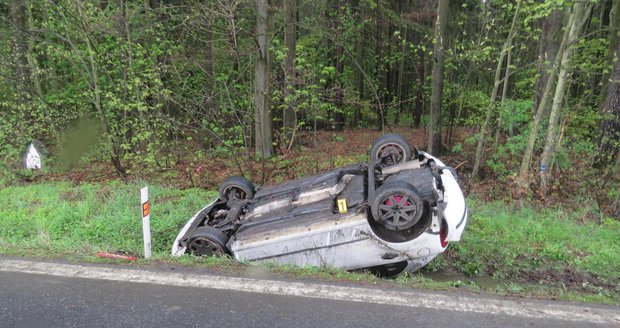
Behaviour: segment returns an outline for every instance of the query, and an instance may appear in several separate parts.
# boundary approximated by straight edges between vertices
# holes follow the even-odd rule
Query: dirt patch
[[[567,267],[562,271],[550,269],[539,269],[527,270],[520,273],[521,276],[525,281],[530,282],[541,283],[549,285],[562,285],[567,288],[587,290],[591,287],[600,287],[612,290],[620,291],[617,284],[609,283],[590,273],[580,271],[572,267]]]

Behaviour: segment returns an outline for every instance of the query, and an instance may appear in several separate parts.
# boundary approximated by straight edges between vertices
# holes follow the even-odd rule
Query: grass
[[[421,273],[403,275],[388,283],[414,288],[483,290],[502,295],[515,295],[608,303],[619,303],[618,285],[620,278],[620,222],[610,219],[599,222],[583,222],[582,213],[553,209],[536,210],[511,206],[501,202],[485,203],[474,199],[469,202],[471,216],[462,241],[451,244],[447,252],[436,259]],[[0,253],[7,255],[20,255],[56,258],[60,257],[99,262],[114,262],[94,257],[98,251],[122,251],[140,256],[143,250],[140,211],[139,190],[142,184],[127,184],[113,181],[106,184],[86,184],[74,185],[68,182],[34,184],[8,187],[0,191]],[[346,281],[371,284],[387,283],[367,273],[349,272],[330,268],[282,266],[267,263],[261,266],[240,264],[229,258],[213,258],[199,259],[191,257],[172,258],[169,254],[171,245],[180,228],[198,210],[215,198],[216,194],[199,189],[178,190],[159,186],[150,186],[153,259],[139,260],[137,264],[160,263],[210,267],[241,274],[258,275],[265,270],[271,274],[334,281]],[[497,282],[487,286],[479,282],[480,277],[489,277]],[[438,272],[451,272],[446,279],[433,278],[433,273]]]
[[[0,191],[0,244],[5,253],[13,254],[20,253],[43,256],[56,253],[89,255],[101,251],[123,251],[133,254],[143,254],[139,185],[112,182],[106,185],[92,184],[74,185],[64,182],[9,187]],[[154,186],[150,188],[151,223],[153,254],[168,254],[173,241],[180,227],[199,209],[216,196],[199,189],[177,190]]]
[[[431,265],[430,269],[441,269],[450,266],[469,276],[488,275],[498,278],[534,278],[538,275],[550,274],[571,275],[576,279],[592,279],[604,284],[617,285],[620,279],[620,221],[607,219],[602,222],[584,222],[582,212],[568,212],[560,208],[536,210],[530,208],[516,207],[500,202],[485,203],[475,200],[469,201],[471,216],[462,241],[453,244],[449,250],[448,257]],[[582,281],[586,284],[596,281]]]

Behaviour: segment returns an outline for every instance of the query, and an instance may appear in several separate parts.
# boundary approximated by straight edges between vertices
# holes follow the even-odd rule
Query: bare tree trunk
[[[343,7],[344,5],[343,0],[336,1],[337,9],[337,13],[336,40],[336,70],[335,93],[335,105],[337,109],[334,115],[335,123],[335,131],[343,131],[345,123],[344,121],[343,104],[344,92],[342,82],[344,70],[343,56],[344,52],[342,33],[342,25],[341,20],[344,13]]]
[[[414,117],[414,128],[419,128],[420,127],[424,104],[424,95],[425,69],[425,51],[420,46],[417,51],[417,57],[416,76],[417,84],[415,88],[416,92],[416,97],[413,115]]]
[[[396,93],[396,97],[398,104],[398,109],[396,117],[401,116],[405,111],[405,97],[406,91],[403,86],[404,82],[405,68],[406,48],[407,44],[408,29],[403,18],[400,28],[401,41],[400,58],[398,65],[397,74]],[[409,8],[406,6],[401,6],[401,12]]]
[[[555,78],[562,58],[562,54],[568,43],[569,31],[574,19],[574,15],[570,15],[569,19],[564,32],[563,37],[556,54],[549,77],[546,81],[541,100],[537,107],[525,150],[522,159],[519,172],[516,178],[516,194],[519,195],[525,193],[529,185],[530,179],[530,166],[535,143],[543,116],[546,107],[551,94],[551,89],[554,84]]]
[[[437,12],[437,18],[435,23],[433,60],[432,71],[433,76],[432,81],[432,91],[430,113],[428,129],[428,144],[427,151],[430,153],[437,153],[441,152],[441,107],[443,88],[443,81],[445,33],[447,22],[449,4],[449,0],[439,0]]]
[[[501,109],[498,113],[495,138],[494,144],[496,148],[499,145],[499,141],[503,122],[502,118],[502,114],[501,110],[505,109],[504,107],[506,103],[511,71],[510,73],[510,69],[512,56],[512,39],[510,39],[508,44],[506,64],[504,74],[502,89],[502,93],[500,103],[500,109]]]
[[[363,43],[364,39],[361,37],[357,40],[356,49],[356,60],[358,64],[355,67],[355,73],[356,89],[359,98],[355,108],[354,116],[352,124],[353,127],[359,127],[360,120],[362,119],[361,114],[362,101],[364,92],[364,75],[363,68],[364,50]]]
[[[609,14],[609,19],[608,38],[609,46],[608,51],[609,57],[609,61],[613,63],[615,57],[614,57],[617,47],[618,43],[620,43],[620,0],[613,0],[612,7]],[[602,86],[601,90],[607,90],[607,84],[609,81],[609,77],[605,73],[602,78]],[[601,107],[602,111],[605,110]]]
[[[381,15],[381,4],[380,0],[377,0],[375,11],[375,82],[376,84],[375,107],[377,118],[377,127],[383,131],[385,126],[385,122],[384,103],[382,103],[382,96],[385,91],[384,89],[383,66],[381,36],[382,26],[381,22],[383,18]]]
[[[498,90],[501,83],[501,69],[506,55],[512,43],[512,39],[514,35],[514,29],[517,17],[518,17],[520,6],[520,2],[516,8],[509,33],[500,55],[496,69],[493,89],[492,92],[487,109],[485,119],[480,131],[480,135],[477,146],[472,173],[472,180],[476,180],[478,177],[478,173],[483,154],[485,139],[492,115],[495,108],[495,101],[497,97]]]
[[[285,63],[285,80],[283,93],[286,105],[283,115],[283,140],[287,146],[293,145],[294,132],[296,128],[296,111],[291,97],[295,88],[295,71],[296,49],[296,22],[297,0],[289,0],[284,2],[285,19],[284,38],[284,42],[287,49],[287,55]]]
[[[205,73],[204,98],[204,103],[206,111],[216,111],[216,104],[213,98],[215,93],[214,91],[215,81],[214,68],[213,64],[214,60],[213,55],[213,18],[207,18],[208,22],[208,26],[205,30],[205,53],[204,51],[205,59]]]
[[[563,51],[561,65],[553,101],[549,122],[545,144],[540,163],[540,171],[541,185],[544,192],[550,180],[550,165],[556,150],[558,131],[558,127],[568,75],[572,59],[572,44],[576,41],[585,22],[588,18],[591,10],[591,4],[585,5],[579,1],[574,3],[572,16],[574,16],[570,29],[567,48]]]
[[[561,10],[557,9],[552,12],[543,20],[542,27],[542,33],[540,43],[538,71],[538,76],[535,87],[536,93],[536,101],[534,109],[538,107],[542,98],[545,85],[550,75],[549,70],[551,63],[550,61],[555,58],[558,50],[558,43],[562,40],[557,40],[556,35],[560,29],[562,15]],[[547,117],[549,105],[546,107],[543,117]]]
[[[614,65],[606,90],[607,94],[602,107],[602,117],[599,124],[600,130],[598,145],[598,154],[596,160],[597,167],[606,167],[617,158],[620,151],[620,42],[615,42],[616,47],[612,52]],[[619,1],[615,0],[613,5],[617,5]]]
[[[161,1],[159,0],[144,0],[143,2],[145,11],[153,10],[157,10],[160,6]]]
[[[267,36],[268,14],[268,7],[267,0],[257,0],[257,16],[256,35],[258,47],[257,57],[257,61],[255,69],[255,124],[256,146],[256,154],[264,159],[268,158],[272,156],[272,135],[271,131],[272,125],[269,114],[268,101],[269,94],[268,89],[269,73],[267,69],[268,59],[268,45]]]
[[[10,5],[10,14],[14,28],[14,33],[15,37],[14,43],[16,59],[15,65],[16,67],[16,76],[17,78],[16,85],[20,102],[24,104],[29,100],[29,96],[30,76],[28,58],[28,38],[25,32],[27,29],[27,23],[26,10],[27,2],[20,0],[13,0]]]

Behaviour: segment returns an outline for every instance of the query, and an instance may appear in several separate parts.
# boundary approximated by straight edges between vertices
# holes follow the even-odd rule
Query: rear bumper
[[[448,226],[448,234],[446,240],[449,241],[459,241],[466,225],[468,217],[468,211],[464,197],[457,182],[449,171],[445,170],[442,175],[442,179],[444,186],[444,201],[446,205],[443,216]]]
[[[443,218],[446,222],[448,226],[448,234],[446,240],[449,241],[459,241],[464,230],[468,219],[468,210],[466,204],[465,198],[459,185],[457,179],[453,174],[453,170],[443,169],[441,173],[441,178],[444,189],[444,197],[443,202],[445,206],[443,210]],[[446,166],[443,162],[433,156],[426,153],[422,153],[426,156],[433,159],[438,166]]]

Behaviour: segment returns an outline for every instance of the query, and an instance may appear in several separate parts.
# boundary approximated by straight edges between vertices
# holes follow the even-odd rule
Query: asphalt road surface
[[[340,287],[302,285],[319,292],[317,296],[306,291],[289,293],[288,282],[281,282],[249,279],[242,281],[256,287],[266,282],[272,286],[254,288],[238,283],[222,289],[205,287],[199,281],[224,281],[228,278],[177,272],[158,272],[86,265],[77,266],[58,263],[46,263],[43,268],[28,269],[30,265],[27,261],[5,261],[0,258],[0,327],[273,327],[620,327],[620,318],[615,315],[615,307],[576,307],[572,304],[538,302],[532,305],[551,315],[523,314],[516,309],[513,315],[507,304],[502,312],[478,310],[475,304],[489,302],[489,298],[482,298],[477,302],[475,297],[461,298],[472,303],[471,307],[464,307],[456,310],[440,306],[451,302],[441,301],[436,305],[422,302],[421,306],[397,305],[398,295],[385,300],[375,299],[371,302],[342,300],[329,295],[344,292]],[[561,313],[563,308],[589,314],[573,318],[560,314],[560,318],[554,318],[552,313]],[[352,288],[345,291],[365,293],[373,290]],[[170,279],[158,280],[152,277],[171,277],[178,281]],[[524,302],[523,307],[533,306]],[[595,315],[589,322],[590,314]],[[437,297],[451,296],[442,294]]]

